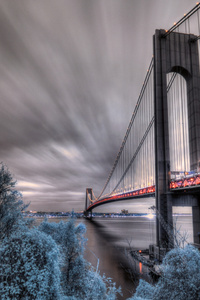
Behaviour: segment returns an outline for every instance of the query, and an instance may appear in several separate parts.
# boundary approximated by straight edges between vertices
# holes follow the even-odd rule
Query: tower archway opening
[[[167,92],[168,114],[168,119],[169,141],[170,170],[172,174],[177,172],[186,172],[193,171],[190,168],[189,138],[188,115],[187,85],[184,74],[182,75],[176,72],[171,72],[167,74]]]

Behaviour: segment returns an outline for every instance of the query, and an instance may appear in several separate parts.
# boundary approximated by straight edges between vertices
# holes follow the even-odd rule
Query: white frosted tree
[[[7,167],[5,167],[1,162],[0,167],[0,242],[4,238],[10,235],[14,231],[16,231],[19,226],[21,231],[29,221],[24,218],[22,212],[28,205],[25,205],[22,199],[22,196],[15,188],[16,181],[13,180],[13,176],[9,171]]]
[[[54,240],[49,236],[35,229],[33,229],[28,231],[20,233],[19,231],[13,234],[4,240],[0,247],[0,284],[1,298],[2,300],[13,299],[23,299],[52,300],[61,299],[60,275],[59,256],[59,250]]]
[[[28,219],[23,216],[23,211],[27,206],[23,203],[22,196],[15,188],[15,182],[11,174],[5,166],[1,163],[0,168],[0,295],[2,300],[15,299],[34,300],[74,300],[78,299],[99,300],[114,300],[118,291],[112,281],[104,276],[100,276],[99,272],[92,267],[90,263],[85,260],[83,256],[86,242],[85,236],[86,228],[82,223],[76,226],[73,217],[69,222],[51,223],[46,221],[41,224],[38,229],[28,226],[30,223]]]
[[[74,296],[78,299],[83,299],[94,300],[92,299],[101,300],[108,299],[112,300],[116,299],[116,295],[120,290],[116,289],[115,284],[109,279],[105,277],[106,276],[101,277],[98,271],[93,268],[89,262],[85,260],[83,256],[85,247],[84,248],[86,241],[85,236],[86,228],[82,223],[75,227],[75,220],[71,219],[69,222],[50,223],[46,221],[40,224],[39,229],[44,232],[51,235],[52,237],[61,248],[60,250],[62,254],[63,260],[63,267],[61,268],[62,274],[61,278],[62,278],[61,284],[62,284],[64,292],[66,296]]]
[[[184,299],[191,300],[200,300],[200,253],[197,249],[190,245],[187,245],[184,249],[176,248],[167,253],[165,257],[161,266],[162,271],[162,275],[159,280],[157,284],[153,286],[143,280],[141,280],[134,296],[129,299],[134,300],[142,300],[151,299],[162,300],[169,299],[180,300]]]

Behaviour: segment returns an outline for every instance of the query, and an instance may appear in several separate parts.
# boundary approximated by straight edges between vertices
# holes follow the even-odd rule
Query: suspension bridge
[[[172,224],[172,206],[191,206],[193,214],[193,223],[194,243],[200,243],[200,85],[199,62],[200,18],[199,14],[200,4],[198,4],[186,14],[168,30],[156,30],[153,39],[153,55],[133,113],[119,151],[113,165],[112,169],[100,194],[96,199],[94,195],[92,188],[86,188],[85,215],[89,215],[97,206],[112,202],[138,198],[155,197],[155,203],[157,212],[163,219],[166,224]],[[168,247],[169,237],[157,217],[157,247]]]

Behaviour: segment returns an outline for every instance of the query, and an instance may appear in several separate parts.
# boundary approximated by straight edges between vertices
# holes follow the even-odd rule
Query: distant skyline
[[[1,99],[0,122],[0,161],[6,164],[18,183],[16,188],[23,193],[24,202],[31,202],[29,210],[46,211],[80,211],[84,209],[86,187],[92,187],[97,197],[103,187],[111,169],[128,125],[153,53],[152,42],[155,29],[168,29],[186,13],[196,5],[196,1],[186,0],[125,0],[43,0],[39,1],[21,0],[0,0],[0,89]],[[152,201],[141,199],[129,204],[116,203],[115,212],[127,207],[132,212],[146,212]]]

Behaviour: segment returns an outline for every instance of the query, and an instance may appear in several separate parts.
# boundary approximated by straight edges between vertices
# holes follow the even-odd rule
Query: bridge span
[[[85,213],[91,212],[96,207],[107,203],[132,199],[132,200],[143,197],[155,197],[155,204],[158,214],[162,216],[165,223],[173,229],[172,206],[191,206],[193,213],[193,221],[194,243],[200,243],[200,78],[199,57],[200,25],[199,12],[200,6],[198,2],[195,7],[186,14],[168,30],[156,30],[153,39],[153,56],[148,68],[147,73],[119,151],[114,162],[112,169],[98,198],[95,197],[91,188],[86,189]],[[157,247],[169,247],[170,237],[157,218]]]

